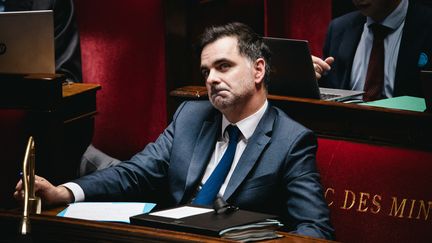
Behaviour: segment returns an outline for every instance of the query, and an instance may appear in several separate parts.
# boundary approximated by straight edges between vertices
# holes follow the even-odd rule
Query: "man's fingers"
[[[316,72],[320,74],[324,71],[323,70],[321,66],[317,64],[313,64],[314,66],[315,73]]]
[[[324,71],[328,71],[332,68],[331,67],[330,65],[334,62],[334,58],[333,57],[329,57],[324,60],[323,60],[320,58],[312,55],[312,60],[314,65],[315,71],[320,73],[320,76]]]
[[[35,176],[35,181],[37,182],[42,181],[46,181],[46,179],[40,176],[36,175]]]
[[[329,65],[330,65],[334,62],[334,58],[332,57],[328,57],[323,61],[326,63]]]
[[[19,180],[17,184],[16,185],[15,190],[17,191],[22,189],[22,180]]]
[[[15,191],[13,195],[16,200],[21,201],[24,199],[24,190],[18,190],[20,191]]]

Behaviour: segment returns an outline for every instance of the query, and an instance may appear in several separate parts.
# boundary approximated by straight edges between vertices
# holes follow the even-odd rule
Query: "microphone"
[[[23,171],[22,180],[24,187],[24,205],[23,214],[19,230],[20,235],[28,235],[31,231],[29,215],[32,214],[41,214],[41,199],[35,196],[34,184],[35,182],[35,151],[34,140],[32,136],[30,136],[28,141],[24,159],[23,162]]]
[[[230,214],[238,210],[239,210],[239,208],[235,206],[229,204],[221,197],[217,197],[215,201],[214,202],[213,207],[215,214]]]

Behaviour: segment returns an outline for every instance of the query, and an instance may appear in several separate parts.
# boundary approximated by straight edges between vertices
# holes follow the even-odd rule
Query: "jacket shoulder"
[[[330,24],[331,28],[335,30],[344,29],[350,28],[354,23],[355,25],[364,23],[366,20],[366,18],[358,11],[354,11],[338,17],[332,20]]]
[[[178,107],[174,115],[173,119],[174,121],[181,120],[196,121],[200,121],[208,119],[213,116],[218,112],[212,105],[209,101],[185,101]]]
[[[279,108],[275,107],[272,107],[276,113],[277,118],[275,122],[274,128],[276,132],[276,134],[280,135],[280,137],[293,136],[298,136],[306,134],[313,134],[313,132],[309,129],[304,126],[293,119],[283,111]]]

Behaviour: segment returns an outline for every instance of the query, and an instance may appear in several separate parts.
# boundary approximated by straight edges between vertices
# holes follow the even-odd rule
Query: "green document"
[[[426,108],[426,106],[424,98],[421,98],[409,96],[401,96],[399,97],[389,98],[380,100],[363,103],[359,104],[362,105],[374,106],[379,107],[396,109],[413,111],[424,112]]]

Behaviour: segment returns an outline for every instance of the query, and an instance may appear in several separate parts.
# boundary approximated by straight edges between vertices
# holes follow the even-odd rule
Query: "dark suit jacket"
[[[311,131],[290,119],[287,115],[277,108],[269,106],[251,138],[231,178],[223,196],[226,201],[243,209],[264,212],[279,215],[289,230],[305,235],[331,239],[333,230],[329,222],[329,210],[324,200],[318,172],[315,165],[316,139]],[[99,171],[75,181],[83,188],[87,201],[102,200],[112,201],[123,200],[155,201],[164,208],[190,202],[200,182],[220,132],[222,115],[207,101],[191,101],[182,104],[175,114],[172,122],[154,143],[148,144],[146,148],[128,161],[122,162],[118,166]]]
[[[419,70],[432,69],[432,10],[413,1],[410,1],[402,36],[398,58],[395,76],[394,96],[410,95],[415,96],[424,97],[419,76]],[[321,86],[334,88],[351,89],[350,84],[350,78],[353,60],[363,29],[366,17],[357,11],[345,15],[335,19],[330,23],[323,51],[324,57],[333,56],[336,62],[332,65],[332,70],[320,80]],[[422,52],[428,56],[428,63],[422,67],[418,66],[419,57]]]

